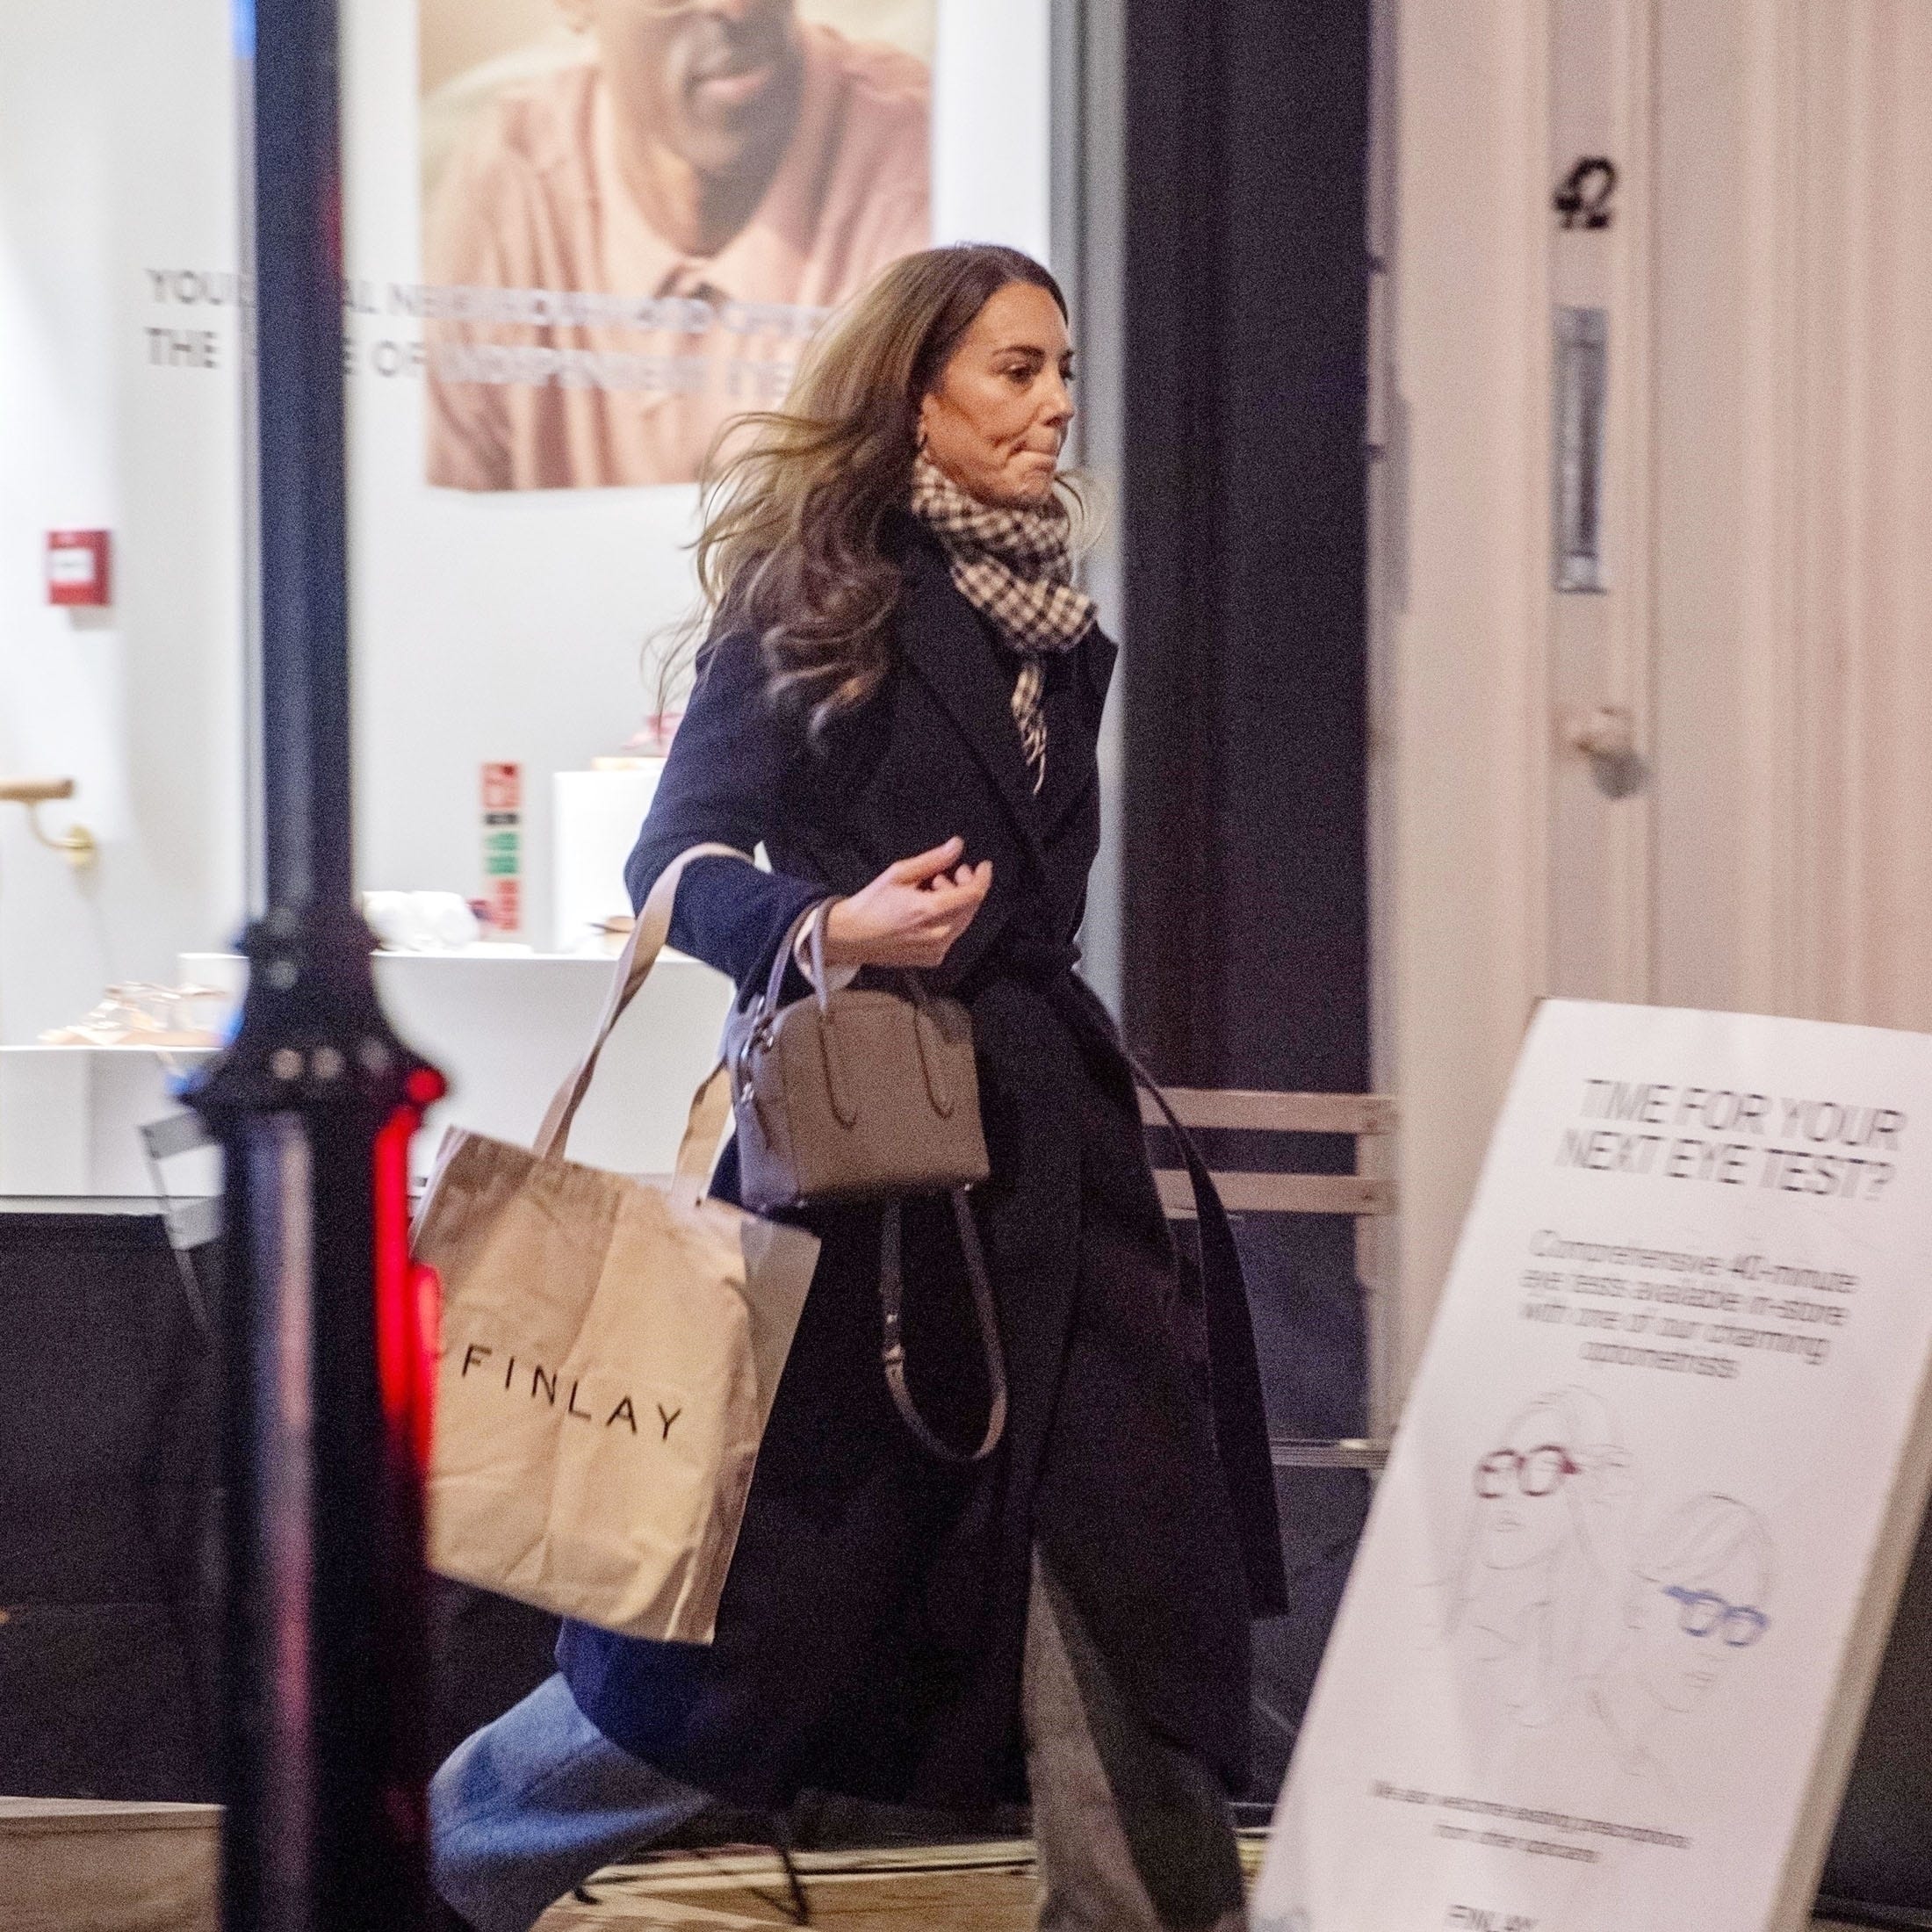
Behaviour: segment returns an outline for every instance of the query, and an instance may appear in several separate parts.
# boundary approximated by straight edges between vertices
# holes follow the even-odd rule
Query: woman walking
[[[998,1452],[966,1468],[933,1458],[897,1414],[880,1367],[880,1208],[809,1209],[822,1255],[765,1438],[711,1647],[664,1646],[566,1625],[555,1678],[453,1754],[431,1790],[435,1880],[441,1896],[482,1932],[516,1932],[598,1865],[679,1826],[715,1801],[777,1806],[808,1788],[968,1812],[1031,1794],[1047,1928],[1226,1930],[1244,1922],[1228,1800],[1246,1776],[1251,1616],[1281,1609],[1284,1588],[1248,1322],[1236,1280],[1210,1266],[1204,1292],[1179,1272],[1143,1145],[1132,1077],[1108,1016],[1072,969],[1099,825],[1096,737],[1115,652],[1072,579],[1061,451],[1073,412],[1065,301],[1049,272],[1012,249],[939,248],[896,263],[810,354],[782,412],[753,419],[714,494],[698,556],[711,618],[693,694],[627,874],[634,902],[693,844],[767,848],[769,872],[722,856],[693,860],[676,890],[672,943],[759,987],[801,913],[822,900],[827,973],[916,969],[970,1011],[992,1177],[971,1198],[998,1308],[1011,1408]],[[904,1208],[907,1373],[927,1422],[963,1448],[984,1430],[990,1394],[959,1240],[944,1199]],[[736,1161],[727,1150],[713,1189],[732,1198]]]

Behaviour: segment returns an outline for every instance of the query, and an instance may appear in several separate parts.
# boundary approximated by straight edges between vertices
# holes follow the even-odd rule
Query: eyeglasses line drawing
[[[1716,1593],[1680,1585],[1660,1585],[1662,1593],[1680,1604],[1679,1626],[1686,1634],[1699,1638],[1719,1633],[1727,1647],[1746,1648],[1761,1639],[1770,1627],[1770,1617],[1755,1606],[1733,1604]]]
[[[1513,1485],[1524,1495],[1537,1499],[1554,1494],[1565,1481],[1580,1474],[1580,1467],[1562,1445],[1547,1442],[1525,1450],[1499,1449],[1484,1455],[1475,1465],[1474,1479],[1476,1496],[1484,1500],[1499,1500]],[[1761,1640],[1770,1627],[1770,1618],[1757,1606],[1734,1604],[1717,1593],[1681,1585],[1659,1585],[1663,1594],[1678,1602],[1680,1628],[1697,1639],[1718,1633],[1727,1648],[1746,1648]]]
[[[1554,1493],[1567,1479],[1580,1474],[1580,1466],[1561,1444],[1541,1444],[1523,1452],[1503,1447],[1484,1455],[1474,1467],[1475,1494],[1483,1500],[1496,1500],[1507,1493],[1512,1480],[1522,1494],[1538,1498]]]

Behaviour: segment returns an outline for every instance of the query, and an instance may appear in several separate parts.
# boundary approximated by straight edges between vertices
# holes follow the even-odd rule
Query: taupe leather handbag
[[[827,990],[824,949],[824,901],[802,912],[778,952],[764,991],[727,1019],[724,1051],[731,1074],[745,1203],[754,1211],[845,1200],[865,1200],[977,1185],[991,1171],[979,1116],[976,1064],[970,1019],[958,1001],[931,996],[909,972],[904,992],[874,986]],[[802,932],[806,932],[818,988],[805,998],[782,1006],[779,991]]]
[[[766,987],[726,1020],[724,1053],[731,1080],[744,1205],[755,1212],[834,1202],[883,1201],[881,1279],[884,1369],[896,1405],[919,1441],[945,1460],[970,1463],[989,1455],[1003,1432],[1007,1398],[993,1300],[965,1189],[989,1178],[970,1016],[959,1002],[929,994],[913,973],[905,974],[905,992],[876,986],[829,988],[822,934],[829,898],[803,912],[778,949]],[[987,1429],[977,1450],[950,1447],[921,1417],[907,1388],[901,1332],[900,1200],[908,1194],[949,1192],[970,1280],[991,1395]],[[781,1005],[782,983],[803,933],[810,948],[816,988],[804,998]]]

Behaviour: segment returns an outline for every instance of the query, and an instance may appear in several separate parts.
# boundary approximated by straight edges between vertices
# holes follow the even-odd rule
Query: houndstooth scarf
[[[1085,638],[1096,621],[1095,602],[1073,585],[1069,512],[1056,498],[1036,508],[1020,508],[986,505],[967,494],[921,451],[915,459],[911,495],[912,510],[934,531],[946,552],[952,581],[989,618],[1021,660],[1011,706],[1036,795],[1045,782],[1046,742],[1042,653],[1071,649]]]

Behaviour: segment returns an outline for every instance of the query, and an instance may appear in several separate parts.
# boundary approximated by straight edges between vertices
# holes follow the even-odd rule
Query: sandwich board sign
[[[1794,1020],[1551,1000],[1537,1012],[1497,1122],[1424,1354],[1357,1556],[1280,1802],[1253,1911],[1256,1932],[1780,1932],[1804,1926],[1932,1470],[1926,1409],[1932,1333],[1932,1036]]]

